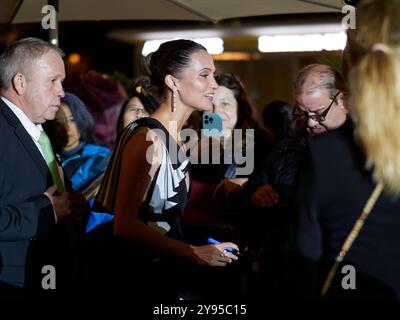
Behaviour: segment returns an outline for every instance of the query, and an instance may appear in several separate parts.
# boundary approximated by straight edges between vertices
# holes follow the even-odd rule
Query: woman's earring
[[[176,90],[173,90],[172,99],[172,112],[175,112],[176,110],[176,98],[177,94]]]

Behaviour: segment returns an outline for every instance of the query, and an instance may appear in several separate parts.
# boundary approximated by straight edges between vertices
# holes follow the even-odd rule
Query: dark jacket
[[[372,178],[371,172],[364,169],[365,159],[362,151],[353,139],[353,128],[349,120],[343,127],[310,139],[308,156],[306,162],[309,166],[302,177],[298,191],[296,216],[291,247],[298,257],[296,269],[297,291],[301,294],[318,295],[327,273],[347,236],[360,214],[376,184]],[[400,298],[400,248],[398,244],[400,240],[400,201],[382,194],[376,204],[361,231],[339,269],[330,292],[331,296],[351,298]],[[344,290],[341,285],[343,276],[341,266],[352,265],[356,271],[356,290]]]
[[[256,190],[259,187],[266,184],[271,184],[278,194],[280,198],[280,202],[285,204],[292,203],[295,188],[298,181],[298,176],[306,150],[307,144],[307,140],[305,135],[294,135],[283,139],[277,143],[262,161],[258,160],[258,169],[251,177],[245,191],[246,193],[246,198],[249,202],[252,195]]]
[[[55,229],[55,217],[52,205],[44,192],[53,184],[51,176],[45,161],[28,133],[15,115],[0,98],[0,297],[8,295],[8,286],[22,287],[34,277],[41,275],[41,266],[48,264],[54,264],[54,260],[47,253],[53,251],[49,248],[54,246],[53,236]],[[40,265],[34,265],[35,258],[40,256]]]

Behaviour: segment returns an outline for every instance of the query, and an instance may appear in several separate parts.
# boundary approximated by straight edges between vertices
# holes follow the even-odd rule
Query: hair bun
[[[152,87],[152,82],[149,76],[143,76],[139,78],[138,78],[134,85],[134,89],[136,93],[140,94],[144,94],[145,91],[149,91]]]

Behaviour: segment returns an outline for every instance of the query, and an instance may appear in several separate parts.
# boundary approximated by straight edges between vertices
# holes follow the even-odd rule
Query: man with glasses
[[[343,125],[347,118],[347,111],[344,100],[343,81],[340,74],[327,65],[313,64],[307,66],[300,70],[294,81],[295,105],[293,112],[295,128],[290,136],[282,140],[276,145],[266,161],[263,178],[258,179],[263,182],[261,186],[256,187],[254,192],[249,191],[251,195],[251,203],[256,206],[267,206],[279,203],[291,203],[300,165],[303,158],[307,140],[303,133],[305,127],[310,135],[317,135],[329,130],[335,129]]]
[[[294,115],[298,120],[302,121],[306,124],[308,132],[313,135],[317,135],[329,130],[335,129],[341,126],[346,121],[348,112],[345,106],[343,87],[343,81],[341,75],[330,67],[326,65],[316,64],[311,64],[300,70],[295,80],[294,89],[296,103],[294,109]]]
[[[290,213],[293,209],[293,205],[300,201],[307,190],[298,187],[299,177],[310,163],[307,154],[308,145],[314,138],[308,139],[308,135],[320,135],[327,131],[341,127],[346,121],[348,112],[345,106],[342,76],[327,65],[313,64],[307,66],[300,70],[295,79],[294,86],[295,106],[293,110],[294,122],[291,134],[277,144],[265,162],[265,169],[263,173],[263,185],[257,187],[250,199],[253,206],[265,207],[265,212],[268,217],[270,224],[274,221],[271,234],[276,231],[277,238],[269,238],[265,244],[265,248],[272,248],[271,243],[275,243],[273,249],[266,249],[274,252],[275,256],[269,255],[264,259],[269,262],[265,264],[264,279],[274,279],[275,286],[271,288],[272,296],[288,295],[282,290],[287,286],[275,278],[287,276],[279,273],[288,268],[279,263],[279,259],[287,253],[282,243],[283,236],[287,235],[283,230],[289,230],[292,222]],[[318,137],[322,142],[324,137]],[[278,205],[271,210],[271,206]],[[283,280],[290,282],[290,278]]]

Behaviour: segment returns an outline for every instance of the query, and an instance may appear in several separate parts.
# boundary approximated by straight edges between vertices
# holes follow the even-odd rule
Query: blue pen
[[[239,251],[233,248],[229,247],[225,249],[226,251],[234,254],[235,255],[239,256],[241,255]],[[207,240],[209,244],[219,244],[222,243],[210,237]]]

